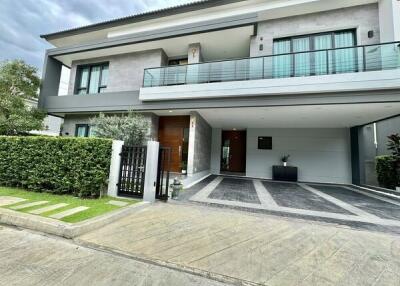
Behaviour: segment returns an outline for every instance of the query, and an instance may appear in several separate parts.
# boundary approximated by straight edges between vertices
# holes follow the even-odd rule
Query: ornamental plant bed
[[[35,192],[22,189],[5,187],[0,187],[0,204],[1,202],[1,197],[7,197],[25,199],[22,201],[1,206],[1,207],[25,213],[34,214],[45,217],[54,218],[59,217],[59,220],[70,223],[75,223],[99,216],[104,214],[139,202],[137,200],[106,197],[95,199],[87,199],[75,197],[68,195],[59,195],[43,192]],[[78,211],[69,215],[67,214],[72,210]],[[60,214],[66,214],[66,216],[60,217]]]

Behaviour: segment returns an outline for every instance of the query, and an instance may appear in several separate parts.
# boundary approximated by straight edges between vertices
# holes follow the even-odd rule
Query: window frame
[[[85,135],[82,137],[79,138],[85,138],[89,137],[90,131],[90,125],[88,124],[76,124],[75,127],[75,137],[78,137],[78,132],[79,128],[84,127],[85,129]]]
[[[100,90],[108,87],[106,86],[108,85],[102,85],[102,79],[103,71],[104,67],[107,67],[109,71],[109,62],[102,62],[100,63],[87,64],[79,65],[77,66],[76,77],[76,82],[74,90],[74,94],[76,95],[89,94],[90,82],[91,75],[93,67],[100,67],[99,80],[99,85],[97,89],[97,93],[101,93]],[[86,83],[86,87],[80,87],[82,82],[82,70],[84,69],[87,68],[88,70],[88,75]],[[83,90],[86,92],[82,93],[79,92]]]
[[[314,40],[316,36],[330,35],[331,41],[331,48],[326,50],[336,50],[335,39],[335,35],[341,33],[347,32],[351,32],[353,37],[353,46],[349,46],[349,48],[353,47],[357,47],[358,43],[357,32],[357,28],[349,28],[351,29],[336,30],[332,31],[298,35],[285,37],[273,38],[273,48],[275,42],[282,41],[290,41],[290,52],[281,54],[273,54],[273,56],[286,55],[294,54],[297,52],[293,52],[293,40],[300,38],[308,38],[309,44],[309,48],[310,46],[309,52],[315,52],[320,50],[315,50],[315,42]],[[316,75],[315,71],[314,60],[315,62],[314,54],[310,54],[310,75]],[[295,63],[293,63],[293,59],[291,59],[291,77],[295,77]],[[336,74],[335,52],[333,55],[333,67],[332,73]],[[357,60],[355,62],[357,71],[359,69]],[[357,53],[357,49],[353,52]]]
[[[319,51],[314,49],[315,45],[313,39],[317,36],[330,35],[331,37],[331,42],[332,48],[329,49],[335,49],[335,39],[334,37],[336,33],[351,32],[353,35],[354,46],[348,46],[351,47],[357,46],[358,41],[357,36],[357,31],[356,27],[351,29],[338,30],[327,32],[322,32],[307,34],[291,36],[275,38],[273,38],[273,42],[277,41],[290,40],[290,53],[296,53],[294,52],[293,51],[293,39],[299,38],[303,38],[308,37],[309,39],[310,52],[315,51]],[[280,55],[278,54],[273,54],[276,55]]]

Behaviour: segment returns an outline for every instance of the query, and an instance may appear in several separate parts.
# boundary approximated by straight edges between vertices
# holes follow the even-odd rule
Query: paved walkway
[[[183,268],[190,271],[213,275],[217,277],[273,286],[298,285],[308,286],[313,285],[400,285],[400,237],[389,234],[355,230],[337,225],[293,219],[282,218],[261,214],[247,213],[234,210],[220,209],[204,206],[167,203],[158,203],[98,230],[87,234],[78,239],[79,243],[113,250],[172,267]]]
[[[117,255],[78,246],[69,241],[18,230],[0,226],[0,285],[13,286],[44,285],[48,286],[57,285],[85,286],[89,285],[104,286],[117,286],[121,285],[150,286],[154,285],[163,286],[186,286],[190,285],[197,286],[220,286],[224,284],[183,272],[141,262]]]

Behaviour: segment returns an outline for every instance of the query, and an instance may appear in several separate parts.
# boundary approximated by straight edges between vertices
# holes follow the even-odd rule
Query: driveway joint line
[[[260,201],[262,205],[265,205],[271,207],[279,207],[277,203],[275,201],[272,196],[267,189],[261,182],[260,180],[256,179],[253,180],[254,187],[256,191]]]

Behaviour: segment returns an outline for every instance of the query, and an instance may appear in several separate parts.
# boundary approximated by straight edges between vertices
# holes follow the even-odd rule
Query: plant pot
[[[187,172],[187,170],[182,170],[181,172],[182,174],[186,174]]]
[[[283,166],[287,167],[285,166],[287,166],[287,162],[283,162]]]

